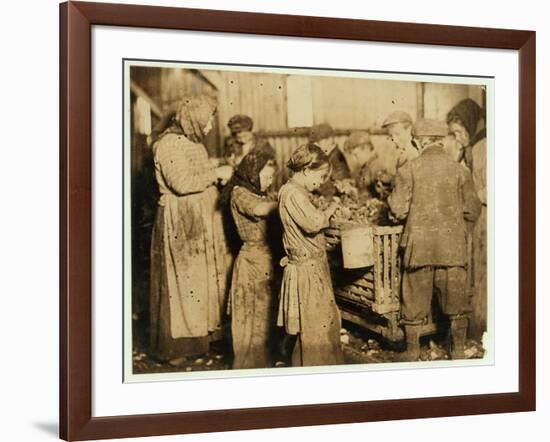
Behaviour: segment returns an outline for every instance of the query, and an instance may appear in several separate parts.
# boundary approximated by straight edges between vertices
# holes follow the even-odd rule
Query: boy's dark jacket
[[[404,265],[408,268],[428,266],[465,266],[467,262],[467,237],[469,228],[468,224],[474,222],[480,214],[481,204],[476,194],[470,171],[452,159],[441,145],[426,147],[420,157],[407,163],[399,169],[393,192],[388,199],[389,206],[398,219],[407,219],[401,239],[401,245],[404,249]]]

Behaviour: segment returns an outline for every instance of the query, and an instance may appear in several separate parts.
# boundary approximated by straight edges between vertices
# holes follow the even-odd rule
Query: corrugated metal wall
[[[240,72],[220,71],[219,82],[217,82],[219,103],[218,112],[219,123],[222,130],[221,136],[228,135],[229,131],[226,125],[229,119],[236,114],[246,114],[252,118],[255,126],[254,130],[273,131],[287,129],[286,90],[286,75]]]
[[[392,87],[388,89],[388,81],[366,79],[317,76],[307,76],[311,84],[314,123],[329,123],[335,128],[344,130],[353,127],[369,127],[381,123],[381,119],[394,110],[403,110],[409,112],[413,117],[417,117],[417,106],[418,82],[391,82]],[[287,81],[288,75],[244,72],[218,71],[217,89],[219,102],[218,115],[222,136],[228,135],[227,122],[232,115],[239,114],[249,115],[255,121],[255,130],[270,131],[289,129],[287,122]]]
[[[308,142],[308,138],[304,135],[296,135],[294,131],[272,133],[266,132],[260,134],[274,147],[276,154],[276,158],[279,169],[276,182],[273,184],[276,190],[288,179],[289,173],[286,164],[295,149]],[[375,150],[381,158],[393,154],[390,152],[396,148],[386,135],[374,134],[372,140]],[[335,140],[338,145],[343,147],[350,130],[339,130]]]
[[[254,120],[254,130],[264,133],[275,148],[282,170],[294,148],[307,141],[304,136],[297,135],[288,125],[287,92],[287,74],[165,68],[132,67],[132,80],[147,92],[162,110],[166,110],[186,94],[206,94],[216,96],[219,104],[215,127],[205,142],[211,156],[220,156],[223,138],[230,133],[226,123],[234,114],[247,114]],[[311,95],[314,123],[328,123],[343,132],[352,128],[369,128],[378,127],[389,113],[396,110],[408,111],[414,119],[421,116],[443,119],[452,106],[463,98],[472,97],[482,104],[481,88],[474,86],[410,82],[313,75],[302,77],[311,83]],[[374,143],[381,146],[386,141],[382,136]],[[345,136],[341,136],[338,143],[343,144]]]
[[[422,83],[339,77],[312,77],[313,86],[314,120],[315,124],[327,122],[336,128],[344,129],[349,128],[365,128],[380,125],[387,115],[396,110],[408,112],[415,119],[418,113],[417,102],[418,86]]]

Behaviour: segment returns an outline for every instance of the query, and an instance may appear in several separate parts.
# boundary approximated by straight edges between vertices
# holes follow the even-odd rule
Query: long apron
[[[153,233],[151,248],[151,299],[150,332],[151,352],[160,359],[166,359],[193,354],[200,354],[208,350],[208,343],[212,333],[220,330],[225,299],[227,280],[231,264],[231,258],[224,236],[221,214],[216,208],[218,192],[212,187],[201,193],[180,197],[168,195],[158,208]]]

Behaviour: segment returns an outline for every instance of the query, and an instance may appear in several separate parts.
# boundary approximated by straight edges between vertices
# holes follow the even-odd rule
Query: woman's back
[[[209,162],[207,151],[201,143],[194,143],[181,134],[170,133],[164,136],[154,144],[154,159],[155,173],[161,195],[172,194],[183,195],[189,193],[195,193],[204,190],[216,180],[214,170]]]

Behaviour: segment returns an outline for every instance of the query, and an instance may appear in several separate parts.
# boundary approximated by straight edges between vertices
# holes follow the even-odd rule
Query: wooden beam
[[[423,82],[418,82],[417,85],[417,120],[419,119],[423,119],[425,116],[425,83]]]
[[[138,86],[136,82],[132,81],[130,82],[131,92],[137,96],[141,97],[149,103],[152,112],[159,118],[163,117],[164,113],[161,108],[161,107],[157,105],[151,97],[139,86]]]

